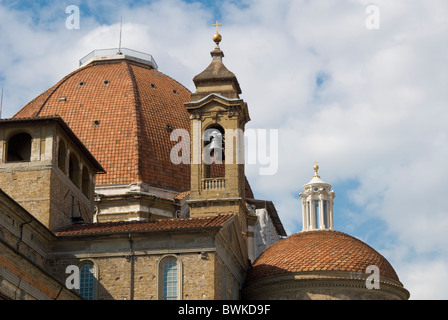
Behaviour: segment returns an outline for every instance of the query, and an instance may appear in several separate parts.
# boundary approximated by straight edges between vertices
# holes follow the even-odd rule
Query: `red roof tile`
[[[288,273],[319,271],[344,271],[365,273],[366,269],[369,265],[376,265],[380,271],[380,275],[399,281],[398,276],[388,261],[380,254],[372,248],[363,242],[351,236],[341,232],[325,230],[300,232],[282,240],[269,247],[255,262],[248,276],[249,281],[268,276],[273,276]]]
[[[126,184],[142,181],[150,185],[182,191],[190,190],[190,169],[188,165],[175,165],[170,162],[170,151],[177,142],[170,141],[170,130],[180,128],[189,130],[189,116],[183,104],[190,100],[190,91],[173,79],[158,71],[134,64],[128,60],[114,63],[93,63],[79,69],[66,76],[54,86],[33,100],[17,113],[13,118],[42,117],[59,115],[86,146],[108,173],[97,177],[97,185]],[[59,101],[62,96],[66,101]]]
[[[190,195],[191,192],[190,191],[187,191],[180,193],[176,196],[175,196],[174,200],[181,200],[185,198]]]
[[[217,228],[221,227],[235,215],[233,214],[222,214],[212,217],[181,219],[167,219],[152,221],[113,222],[103,223],[95,223],[74,225],[54,233],[58,236],[76,236],[97,235],[117,233],[138,232],[177,231],[198,230],[206,228]]]

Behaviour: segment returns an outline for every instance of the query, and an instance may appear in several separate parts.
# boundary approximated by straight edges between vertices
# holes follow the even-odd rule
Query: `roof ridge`
[[[130,63],[126,61],[122,61],[126,65],[126,69],[129,75],[132,82],[132,88],[134,100],[134,105],[132,109],[133,111],[133,121],[135,121],[136,130],[137,134],[133,138],[135,146],[137,150],[137,167],[136,174],[135,179],[134,177],[135,182],[143,182],[142,176],[142,172],[141,171],[143,167],[142,162],[141,156],[142,150],[141,151],[142,146],[139,142],[139,138],[141,135],[143,124],[142,126],[142,121],[143,117],[141,113],[141,99],[138,88],[138,84],[136,80],[135,75]]]
[[[181,86],[186,90],[187,90],[190,95],[193,93],[183,84],[177,80],[166,74],[158,70],[155,70],[158,72],[162,74],[168,78],[175,82]]]
[[[116,225],[138,224],[151,223],[163,222],[172,221],[182,221],[205,220],[213,220],[223,216],[228,216],[235,215],[232,213],[223,213],[213,216],[200,217],[180,218],[161,219],[153,220],[144,220],[122,221],[116,221],[98,222],[86,223],[75,225],[69,226],[67,229],[78,226],[82,227],[93,226]]]
[[[70,226],[66,228],[62,228],[54,232],[56,236],[67,236],[103,234],[130,232],[152,232],[157,231],[182,230],[217,228],[223,227],[226,222],[231,218],[232,214],[221,214],[214,217],[206,217],[182,219],[166,219],[143,221],[120,221],[116,222],[94,223],[75,225]],[[222,217],[228,217],[225,219]]]

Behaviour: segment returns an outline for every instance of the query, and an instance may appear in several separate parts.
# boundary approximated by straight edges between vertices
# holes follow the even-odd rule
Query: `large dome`
[[[179,128],[189,130],[189,116],[183,104],[190,101],[191,92],[182,85],[168,76],[156,70],[153,65],[149,65],[130,59],[110,59],[93,61],[66,76],[55,85],[30,102],[13,117],[18,118],[60,116],[64,120],[106,170],[107,174],[97,176],[97,185],[124,185],[139,182],[143,182],[149,185],[180,191],[190,190],[190,169],[188,165],[174,165],[170,160],[170,150],[178,141],[169,141],[172,130]]]

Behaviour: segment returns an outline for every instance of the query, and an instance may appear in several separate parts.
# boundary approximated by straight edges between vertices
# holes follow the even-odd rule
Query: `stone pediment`
[[[250,119],[247,104],[241,99],[230,99],[215,93],[212,93],[205,97],[200,100],[189,102],[184,104],[188,112],[193,113],[201,112],[201,114],[226,112],[237,109],[242,112],[247,120],[248,122]]]
[[[209,94],[205,97],[199,100],[185,103],[186,108],[189,109],[196,109],[201,108],[206,105],[212,104],[219,104],[225,107],[225,106],[236,105],[243,103],[243,99],[230,99],[219,94],[215,93],[210,93],[212,94]]]

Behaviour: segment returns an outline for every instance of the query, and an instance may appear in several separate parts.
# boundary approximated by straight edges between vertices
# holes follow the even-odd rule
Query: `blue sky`
[[[190,1],[174,0],[152,1],[3,1],[0,6],[0,85],[4,88],[3,117],[10,117],[28,102],[78,67],[78,61],[94,49],[117,47],[120,17],[124,17],[122,46],[154,55],[160,70],[194,91],[192,78],[209,64],[214,22],[219,18],[225,65],[238,77],[252,119],[247,128],[279,130],[279,164],[277,174],[261,176],[257,166],[247,166],[247,173],[256,197],[273,201],[289,234],[301,231],[301,206],[298,197],[302,186],[312,178],[314,161],[319,161],[321,178],[332,185],[335,192],[335,228],[367,242],[390,261],[413,299],[448,299],[448,232],[448,211],[444,194],[448,186],[448,113],[447,108],[448,88],[448,3],[443,0],[334,0],[298,0]],[[68,15],[64,11],[69,4],[80,7],[80,30],[69,30],[64,26]],[[380,11],[380,29],[366,29],[366,6],[375,4]]]

